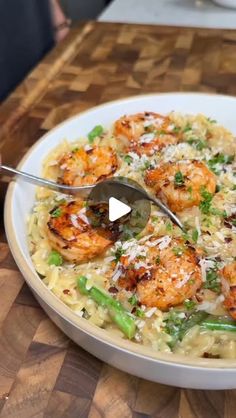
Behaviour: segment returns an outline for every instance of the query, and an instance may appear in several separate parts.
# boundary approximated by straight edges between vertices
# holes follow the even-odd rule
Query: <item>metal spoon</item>
[[[82,197],[87,197],[92,190],[96,185],[80,186],[69,186],[61,184],[38,177],[33,175],[4,165],[0,165],[0,169],[8,173],[12,177],[18,177],[29,183],[43,187],[66,194],[71,195],[76,195]],[[162,211],[179,227],[184,231],[184,226],[175,214],[165,205],[159,199],[148,194],[147,192],[140,188],[135,187],[132,183],[126,182],[118,178],[113,177],[112,179],[104,180],[102,183],[110,184],[109,183],[120,185],[129,189],[134,190],[139,193],[141,197],[152,202]]]

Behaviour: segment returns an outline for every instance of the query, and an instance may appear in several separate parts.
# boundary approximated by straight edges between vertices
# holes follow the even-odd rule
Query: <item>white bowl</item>
[[[223,7],[232,8],[236,8],[236,0],[213,0],[213,2]]]
[[[27,245],[26,232],[26,219],[33,205],[35,197],[35,188],[31,185],[18,181],[9,185],[5,205],[5,225],[8,241],[15,260],[24,277],[40,304],[50,317],[72,340],[97,357],[115,367],[140,377],[165,384],[183,387],[205,389],[227,389],[236,388],[236,360],[206,359],[198,359],[162,353],[157,353],[146,347],[112,336],[107,332],[79,317],[74,313],[46,288],[37,274],[31,261]],[[19,165],[20,169],[40,176],[43,159],[57,144],[65,138],[71,141],[87,134],[96,123],[107,127],[116,119],[125,113],[134,113],[140,111],[153,111],[164,113],[174,110],[186,113],[203,113],[212,118],[216,119],[225,126],[236,133],[235,115],[236,111],[236,99],[232,97],[189,93],[172,93],[174,94],[146,95],[120,100],[102,105],[85,112],[66,121],[47,134],[30,149]]]

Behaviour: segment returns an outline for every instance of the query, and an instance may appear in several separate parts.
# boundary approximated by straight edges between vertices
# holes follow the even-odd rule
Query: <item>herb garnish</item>
[[[217,293],[219,293],[221,288],[220,281],[217,271],[217,268],[211,268],[213,269],[209,269],[206,274],[206,280],[203,285],[203,286],[205,289],[209,289]]]
[[[217,176],[220,172],[215,165],[219,164],[231,164],[234,160],[234,155],[225,155],[221,153],[218,153],[211,159],[207,161],[208,166],[212,172],[213,171]]]
[[[115,252],[114,254],[115,258],[115,262],[117,263],[120,259],[122,256],[123,255],[125,254],[125,250],[121,247],[118,247]]]
[[[212,118],[208,117],[207,120],[209,123],[214,124],[218,122],[214,119],[210,119]]]
[[[142,309],[138,308],[137,308],[135,312],[136,316],[141,317],[139,318],[143,318],[145,315],[144,311]]]
[[[214,195],[207,191],[205,187],[202,187],[200,193],[201,191],[201,196],[203,199],[200,203],[199,207],[202,213],[205,214],[209,214],[210,212],[211,205],[213,197],[213,196]]]
[[[185,248],[176,246],[172,248],[173,253],[178,257],[179,257],[184,253],[184,249]]]
[[[133,162],[133,158],[129,155],[128,154],[124,156],[124,161],[129,165]]]
[[[184,133],[192,130],[191,124],[189,123],[187,123],[184,128],[183,131]]]
[[[177,171],[179,172],[176,172],[174,179],[174,183],[175,187],[182,187],[184,184],[184,177],[181,171]]]
[[[227,217],[227,212],[224,210],[222,210],[212,207],[211,206],[214,195],[207,191],[205,187],[202,187],[201,190],[201,195],[203,199],[200,203],[199,207],[202,213],[206,215],[210,215],[209,214],[222,217],[224,218]]]
[[[181,131],[181,127],[179,127],[175,126],[172,131],[174,133],[179,133]]]
[[[166,230],[167,232],[171,232],[173,230],[173,226],[172,222],[167,222],[166,225]]]
[[[55,208],[51,213],[51,217],[53,218],[57,218],[61,216],[62,214],[62,209],[59,207]]]
[[[132,295],[128,300],[129,303],[133,306],[137,305],[138,301],[137,297],[135,296],[137,295]]]
[[[191,138],[186,142],[189,144],[194,146],[198,151],[202,151],[203,149],[208,147],[207,142],[201,139],[195,138]]]
[[[92,131],[89,132],[88,137],[90,143],[93,143],[94,139],[99,136],[104,132],[104,128],[100,125],[95,126],[92,130]]]
[[[195,228],[192,232],[192,239],[194,243],[197,243],[199,235],[197,228],[196,230]]]
[[[193,310],[195,308],[196,304],[197,303],[192,300],[188,299],[187,298],[184,302],[184,307],[188,310]]]

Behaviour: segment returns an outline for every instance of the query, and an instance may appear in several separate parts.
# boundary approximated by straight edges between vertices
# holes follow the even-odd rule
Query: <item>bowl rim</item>
[[[109,334],[106,330],[102,329],[95,325],[90,323],[85,319],[80,317],[55,295],[53,294],[41,280],[36,271],[32,269],[26,260],[20,246],[17,242],[13,225],[12,218],[13,200],[16,187],[16,182],[11,182],[8,187],[5,199],[4,208],[4,223],[8,244],[18,267],[30,288],[60,317],[67,321],[75,328],[92,337],[97,341],[125,353],[151,362],[171,365],[187,369],[201,369],[205,371],[214,372],[224,369],[231,373],[235,373],[236,369],[236,360],[226,359],[209,359],[188,357],[183,355],[157,352],[150,348]],[[57,125],[47,132],[30,147],[17,166],[19,170],[31,156],[42,142],[46,142],[52,134],[68,123],[98,109],[108,108],[114,104],[118,104],[123,102],[127,103],[134,100],[151,97],[172,96],[181,96],[185,95],[192,96],[215,96],[218,98],[236,101],[236,97],[211,93],[183,92],[170,92],[166,93],[151,93],[126,97],[94,106],[73,116],[68,118]]]

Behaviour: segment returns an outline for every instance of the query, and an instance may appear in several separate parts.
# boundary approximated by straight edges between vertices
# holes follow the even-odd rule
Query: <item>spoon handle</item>
[[[0,170],[7,172],[10,177],[17,177],[21,178],[29,183],[39,186],[48,188],[55,191],[70,195],[76,195],[80,197],[87,197],[95,185],[83,186],[69,186],[57,183],[49,180],[43,179],[34,175],[6,166],[0,164]],[[165,205],[157,198],[152,197],[147,193],[142,190],[136,188],[131,185],[116,179],[111,179],[112,183],[122,184],[130,189],[134,189],[140,193],[144,197],[152,202],[157,206],[178,226],[184,231],[184,226],[175,214]],[[107,182],[109,183],[109,179]]]
[[[147,200],[151,201],[156,206],[172,220],[174,224],[175,224],[185,232],[185,229],[182,223],[179,219],[162,201],[155,197],[149,194],[141,188],[138,188],[128,181],[124,181],[123,179],[119,178],[113,178],[109,180],[106,180],[106,182],[112,184],[117,183],[117,185],[122,185],[127,188],[131,190],[134,190],[140,194],[140,196],[141,196]]]
[[[29,183],[39,186],[48,188],[52,190],[71,195],[77,195],[86,196],[92,190],[93,186],[70,187],[70,186],[59,184],[55,182],[49,180],[43,179],[34,175],[20,171],[11,167],[0,165],[0,171],[2,170],[6,172],[11,176],[9,177],[17,177],[21,178]]]

